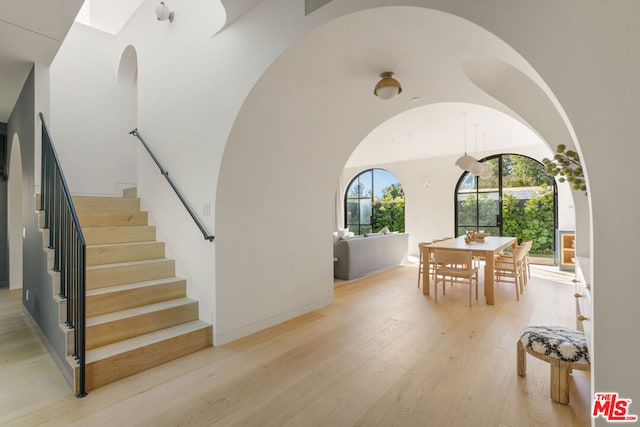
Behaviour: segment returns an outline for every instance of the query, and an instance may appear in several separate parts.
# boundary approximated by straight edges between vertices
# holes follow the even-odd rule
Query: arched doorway
[[[350,156],[362,139],[381,123],[418,105],[461,100],[495,108],[521,121],[526,120],[527,114],[518,116],[506,103],[499,105],[487,90],[479,92],[459,68],[465,58],[493,55],[542,81],[524,58],[487,30],[453,15],[419,7],[384,7],[355,12],[338,18],[310,31],[283,50],[255,77],[233,121],[220,163],[216,192],[216,243],[215,260],[216,343],[220,344],[330,302],[333,296],[331,234],[334,230],[336,186]],[[426,176],[435,177],[424,169],[401,170],[403,182],[430,196],[439,190],[438,184],[453,177],[447,184],[447,208],[458,171],[438,166],[439,178],[424,186]],[[403,86],[402,96],[384,103],[371,93],[381,71],[395,71]],[[536,113],[558,114],[551,103],[541,104],[537,99],[526,104]],[[392,19],[404,24],[396,31],[384,34],[378,31]],[[447,217],[434,226],[441,230],[451,230],[453,215],[447,210]],[[399,151],[406,142],[386,138],[385,145]],[[398,46],[404,46],[403,51],[430,52],[427,56],[419,54],[396,56]],[[252,269],[243,265],[248,251],[259,256],[252,258]],[[416,139],[412,127],[403,128],[403,137]],[[427,216],[429,210],[416,211],[415,218]],[[548,131],[544,129],[538,133],[548,143]],[[450,145],[450,141],[439,139],[440,146]],[[371,162],[352,166],[373,167]],[[287,81],[287,91],[282,90],[282,81]],[[535,94],[546,95],[539,86]],[[299,249],[302,237],[304,250]]]
[[[518,237],[518,241],[533,240],[533,244],[531,252],[533,257],[553,260],[555,249],[555,231],[557,224],[557,190],[554,178],[546,173],[544,165],[533,158],[516,154],[499,154],[482,160],[492,171],[491,176],[484,178],[475,176],[469,172],[463,173],[458,182],[455,192],[455,236],[463,235],[468,230],[482,230],[496,236],[506,235]]]
[[[12,139],[9,160],[8,189],[7,197],[8,201],[8,230],[9,252],[9,285],[10,289],[17,289],[22,288],[23,278],[23,232],[24,228],[23,211],[23,197],[22,160],[19,136],[15,133]]]

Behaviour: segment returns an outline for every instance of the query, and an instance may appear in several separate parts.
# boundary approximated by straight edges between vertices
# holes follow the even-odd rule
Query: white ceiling
[[[461,154],[465,151],[465,112],[466,114],[466,140],[467,152],[475,157],[482,158],[486,152],[514,152],[519,147],[530,146],[542,143],[540,137],[520,122],[508,115],[488,107],[475,104],[450,102],[419,106],[393,117],[380,125],[369,134],[354,151],[347,164],[348,167],[359,167],[431,157],[440,157]]]
[[[549,110],[551,105],[539,84],[541,80],[529,64],[511,47],[491,33],[461,18],[431,9],[416,7],[383,7],[357,12],[329,22],[307,34],[286,51],[261,78],[261,86],[281,88],[285,80],[287,91],[279,91],[280,106],[292,105],[291,116],[295,117],[299,126],[306,126],[315,118],[340,130],[341,149],[352,150],[345,167],[360,167],[421,158],[460,155],[464,151],[463,112],[468,112],[467,129],[468,152],[475,155],[475,131],[474,124],[478,123],[478,148],[481,157],[485,147],[492,152],[518,152],[518,147],[542,145],[543,141],[526,120],[532,117],[529,111],[549,111],[543,123],[558,112]],[[374,96],[373,89],[383,71],[393,71],[403,87],[403,92],[392,100],[384,101]],[[524,109],[502,96],[490,93],[491,83],[525,99]],[[524,87],[520,81],[508,79],[512,70],[528,76],[531,87]],[[501,74],[500,67],[486,67],[478,71],[478,64],[507,64]],[[479,86],[477,74],[481,74],[483,86]],[[539,95],[539,99],[531,96],[532,91]],[[547,100],[544,106],[539,100]]]
[[[61,43],[68,31],[84,0],[0,0],[0,122],[7,122],[24,83],[34,62],[49,65],[53,59]]]
[[[345,84],[340,90],[355,88],[354,96],[362,102],[363,89],[369,97],[368,108],[398,110],[391,117],[374,128],[354,151],[346,166],[355,167],[421,158],[454,155],[464,151],[463,112],[467,112],[467,134],[468,152],[475,154],[475,126],[477,122],[478,150],[503,151],[512,151],[517,147],[543,143],[540,138],[518,119],[515,114],[472,84],[462,71],[461,62],[468,58],[483,57],[488,54],[508,58],[516,65],[527,68],[508,46],[501,45],[497,38],[459,19],[424,9],[386,8],[352,15],[347,19],[337,20],[314,32],[299,43],[305,53],[287,58],[298,76],[305,76],[301,83],[306,86],[311,75],[318,73],[317,81],[322,81],[322,74],[327,75],[327,69],[319,64],[332,64],[331,72],[340,75]],[[82,0],[62,0],[55,2],[44,0],[0,0],[0,121],[6,122],[33,62],[50,63],[82,4]],[[97,11],[112,8],[111,14],[101,16],[102,26],[116,32],[144,0],[91,0],[93,21]],[[387,105],[371,94],[378,73],[390,67],[395,71],[405,91]],[[398,24],[393,32],[377,31],[390,20]],[[443,102],[459,99],[466,102]]]

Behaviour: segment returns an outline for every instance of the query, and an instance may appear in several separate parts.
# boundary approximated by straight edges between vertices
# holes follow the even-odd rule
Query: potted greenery
[[[563,182],[568,181],[572,186],[574,190],[586,191],[586,182],[585,182],[583,169],[577,152],[570,150],[566,150],[566,146],[563,144],[557,145],[556,153],[552,159],[545,158],[541,161],[545,166],[545,172],[546,172],[554,176],[554,177],[560,175],[559,182]]]

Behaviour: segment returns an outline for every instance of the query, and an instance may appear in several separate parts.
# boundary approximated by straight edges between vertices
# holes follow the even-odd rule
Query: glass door
[[[484,163],[488,165],[492,172],[491,176],[484,178],[476,177],[466,171],[459,180],[456,192],[456,236],[463,235],[469,230],[483,231],[498,236],[504,235],[517,237],[519,242],[533,240],[531,254],[537,258],[553,259],[555,250],[556,206],[556,188],[554,178],[545,173],[544,166],[540,162],[525,156],[510,154],[504,154],[485,159]]]

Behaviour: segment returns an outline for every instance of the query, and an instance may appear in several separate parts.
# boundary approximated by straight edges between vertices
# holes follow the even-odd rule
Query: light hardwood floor
[[[447,287],[447,295],[435,301],[416,287],[416,267],[408,266],[391,270],[336,288],[334,304],[230,344],[201,351],[95,390],[83,399],[74,398],[20,309],[20,292],[0,290],[0,425],[17,426],[51,425],[58,426],[352,426],[589,426],[590,373],[575,371],[571,379],[571,403],[567,407],[551,402],[549,395],[549,364],[529,357],[526,378],[516,375],[516,341],[522,328],[530,324],[576,325],[572,285],[548,281],[567,277],[546,269],[535,268],[538,277],[531,280],[518,303],[509,284],[496,284],[496,306],[475,303],[469,308],[466,286]]]

